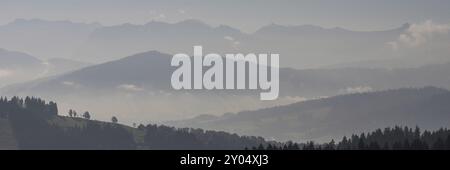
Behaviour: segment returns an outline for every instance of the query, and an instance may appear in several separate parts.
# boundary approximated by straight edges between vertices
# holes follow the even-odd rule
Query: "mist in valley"
[[[0,16],[0,95],[10,98],[14,96],[34,96],[57,102],[60,115],[66,115],[71,108],[79,112],[89,111],[95,120],[111,121],[111,117],[116,116],[120,122],[128,125],[153,123],[227,131],[244,135],[256,135],[271,139],[283,141],[293,140],[298,141],[315,140],[324,141],[353,133],[358,133],[386,126],[404,125],[410,126],[421,125],[427,128],[438,128],[445,125],[449,117],[442,111],[448,111],[446,104],[450,87],[450,19],[446,14],[436,12],[444,6],[437,2],[429,2],[434,9],[425,8],[429,13],[419,14],[396,4],[395,9],[379,16],[368,5],[353,3],[333,9],[336,15],[333,21],[323,16],[324,10],[316,7],[331,5],[324,2],[304,3],[320,12],[312,12],[306,9],[301,2],[295,2],[303,11],[285,3],[266,2],[281,7],[271,16],[255,9],[267,10],[271,5],[257,5],[249,11],[242,12],[243,17],[216,15],[217,11],[234,9],[226,2],[226,9],[218,9],[214,3],[207,2],[203,8],[192,5],[185,9],[179,1],[166,3],[159,1],[152,6],[145,2],[141,5],[158,9],[146,9],[135,5],[125,6],[119,2],[111,2],[111,6],[98,10],[98,2],[91,4],[84,0],[63,15],[55,10],[60,6],[62,10],[68,7],[58,3],[51,9],[43,6],[22,14],[9,11],[12,17]],[[277,100],[261,102],[258,90],[214,90],[210,91],[194,90],[174,90],[170,83],[171,74],[177,68],[169,66],[172,56],[179,53],[192,54],[195,45],[203,45],[204,54],[215,53],[222,55],[232,53],[275,53],[280,55],[280,94]],[[18,4],[6,2],[7,9],[20,9],[28,7],[34,3]],[[367,10],[360,16],[340,14],[351,9]],[[424,2],[413,1],[410,7],[419,8]],[[407,13],[411,17],[401,17],[400,12]],[[317,16],[314,20],[302,16]],[[249,7],[248,3],[242,3],[242,8]],[[388,14],[396,17],[383,16]],[[81,7],[86,7],[83,13]]]

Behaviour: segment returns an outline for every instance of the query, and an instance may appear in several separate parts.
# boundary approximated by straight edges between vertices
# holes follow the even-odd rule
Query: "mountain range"
[[[142,25],[126,24],[107,26],[103,26],[97,23],[86,24],[67,21],[49,21],[37,19],[26,20],[18,19],[8,24],[0,27],[0,47],[28,53],[34,56],[45,58],[65,58],[93,63],[101,63],[118,59],[126,56],[151,50],[156,50],[166,53],[191,53],[193,45],[202,45],[206,53],[212,52],[221,54],[230,53],[279,53],[281,57],[281,66],[299,69],[315,68],[358,67],[389,68],[422,66],[435,63],[448,62],[446,55],[449,51],[445,48],[449,43],[447,35],[441,35],[443,40],[428,44],[422,47],[393,49],[391,44],[396,41],[403,35],[408,34],[411,28],[411,24],[405,24],[397,28],[379,31],[354,31],[341,28],[326,28],[310,25],[285,25],[271,24],[264,26],[252,33],[246,33],[227,25],[212,26],[197,20],[187,20],[175,23],[152,21]],[[47,43],[42,43],[43,39]]]
[[[40,59],[22,52],[11,51],[0,48],[0,87],[11,84],[34,80],[35,79],[45,77],[52,76],[75,70],[89,65],[88,63],[80,62],[68,59],[56,58],[49,59],[45,60]]]
[[[33,81],[8,86],[0,89],[3,94],[10,96],[18,95],[22,96],[29,95],[44,97],[54,100],[63,101],[60,106],[64,109],[74,108],[84,110],[89,109],[98,113],[102,118],[106,118],[112,113],[118,112],[127,113],[129,118],[126,122],[131,123],[144,117],[148,120],[159,121],[164,120],[185,119],[204,114],[218,115],[227,112],[238,112],[244,110],[252,110],[302,101],[344,94],[368,92],[407,87],[416,87],[433,86],[450,89],[449,64],[437,64],[414,68],[385,69],[354,68],[308,69],[299,70],[287,68],[280,68],[280,96],[278,100],[272,101],[259,101],[258,91],[241,90],[233,91],[225,91],[217,90],[213,91],[191,90],[176,91],[172,89],[170,81],[171,75],[175,68],[170,66],[171,55],[153,51],[149,51],[106,63],[86,67],[65,74],[43,78]],[[65,106],[66,101],[73,104]]]
[[[281,141],[290,140],[305,142],[311,140],[325,142],[353,134],[357,134],[376,129],[380,127],[391,127],[396,125],[413,127],[418,126],[427,129],[436,129],[449,126],[450,112],[450,106],[447,104],[450,99],[450,93],[448,90],[431,87],[423,88],[408,88],[355,94],[341,95],[329,98],[312,100],[281,106],[251,111],[244,111],[237,113],[229,113],[219,116],[204,115],[191,119],[180,121],[171,121],[165,123],[181,127],[195,127],[209,129],[222,130],[243,135],[248,134],[262,136],[268,139]]]
[[[4,81],[0,93],[10,96],[18,95],[22,96],[31,95],[43,97],[60,102],[61,109],[90,110],[98,114],[99,119],[108,119],[113,113],[126,113],[127,117],[123,122],[130,123],[148,120],[157,122],[168,120],[185,120],[203,114],[218,115],[228,112],[236,113],[245,110],[254,110],[343,94],[368,92],[407,87],[417,87],[432,86],[450,89],[449,65],[437,55],[427,53],[425,58],[419,47],[412,52],[394,52],[385,43],[397,40],[399,36],[410,30],[412,24],[405,24],[398,28],[382,31],[352,31],[341,28],[326,28],[310,25],[290,26],[271,24],[263,27],[253,33],[245,33],[226,25],[212,26],[197,20],[190,20],[174,23],[169,23],[153,21],[143,25],[128,24],[109,26],[62,21],[28,20],[19,19],[9,24],[0,26],[0,35],[6,38],[0,40],[0,47],[19,50],[39,56],[39,58],[25,53],[4,50],[0,50],[0,78]],[[173,91],[170,82],[171,74],[175,68],[170,66],[171,55],[180,52],[187,53],[192,52],[192,45],[202,45],[205,52],[223,53],[227,52],[258,53],[276,52],[281,54],[280,85],[280,98],[275,101],[259,101],[256,91]],[[76,60],[98,63],[90,65]],[[438,52],[445,54],[445,47]],[[21,45],[10,42],[24,42]],[[429,51],[435,47],[428,46]],[[45,39],[47,43],[40,43]]]

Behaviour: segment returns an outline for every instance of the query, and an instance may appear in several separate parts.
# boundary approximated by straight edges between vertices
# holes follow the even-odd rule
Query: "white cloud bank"
[[[373,88],[369,86],[357,86],[355,87],[348,87],[344,89],[339,90],[338,94],[347,94],[364,93],[373,91]]]
[[[405,33],[401,34],[397,40],[392,42],[388,42],[388,43],[392,48],[392,49],[396,50],[402,47],[417,47],[426,43],[439,36],[446,35],[449,33],[450,29],[450,25],[448,24],[441,24],[435,23],[431,20],[427,20],[427,21],[417,24],[413,24],[409,27]]]
[[[144,89],[132,84],[124,84],[120,85],[116,88],[127,91],[136,92],[143,91]]]
[[[80,88],[81,86],[82,85],[71,81],[64,81],[60,83],[63,84],[63,85],[75,88]]]

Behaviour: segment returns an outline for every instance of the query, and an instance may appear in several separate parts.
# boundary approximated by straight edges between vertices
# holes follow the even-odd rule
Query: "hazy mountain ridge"
[[[45,76],[52,76],[67,73],[73,71],[92,65],[92,63],[83,62],[69,59],[61,58],[52,58],[43,62],[43,64],[47,66],[46,73],[45,71]]]
[[[282,56],[281,63],[282,67],[303,68],[314,68],[328,65],[368,60],[371,59],[389,59],[393,55],[390,50],[386,45],[387,42],[395,41],[400,35],[408,29],[409,24],[405,24],[399,28],[383,31],[353,31],[340,28],[335,28],[329,29],[311,25],[287,26],[273,24],[263,27],[255,32],[250,34],[241,32],[237,29],[227,26],[212,27],[198,20],[187,20],[178,23],[150,22],[144,25],[140,25],[126,24],[101,28],[93,32],[89,38],[87,48],[92,47],[103,49],[98,54],[95,49],[88,49],[84,56],[96,56],[102,58],[116,58],[140,51],[151,49],[162,51],[168,53],[177,53],[184,52],[191,53],[193,45],[203,45],[206,52],[223,53],[231,52],[254,53],[261,53],[274,52],[278,53]]]
[[[29,55],[25,53],[0,49],[0,81],[1,79],[0,87],[7,85],[29,81],[39,78],[60,74],[81,68],[90,64],[66,59],[56,59],[42,60],[33,56]]]
[[[149,51],[102,64],[89,66],[66,74],[45,78],[30,82],[10,86],[0,89],[3,94],[11,96],[16,95],[31,95],[44,97],[69,103],[75,103],[79,106],[65,106],[64,109],[78,107],[104,113],[133,110],[131,114],[137,116],[126,121],[130,123],[142,116],[154,121],[156,117],[165,116],[164,120],[176,118],[182,118],[186,119],[201,114],[208,114],[217,115],[226,112],[236,112],[244,110],[263,108],[311,99],[350,93],[356,93],[407,87],[416,87],[433,86],[445,88],[450,88],[450,79],[447,75],[450,71],[450,64],[441,64],[425,66],[417,68],[387,69],[346,68],[328,69],[314,69],[298,70],[286,68],[280,68],[280,97],[277,101],[265,102],[259,100],[258,91],[239,90],[235,91],[213,91],[191,90],[176,91],[172,89],[170,82],[171,74],[176,68],[170,66],[171,55],[153,51]],[[100,107],[91,105],[93,101],[105,104]],[[119,108],[111,107],[111,102]],[[204,107],[193,107],[201,104]],[[148,114],[149,109],[153,112]]]
[[[79,59],[75,57],[77,48],[82,45],[90,33],[102,25],[95,23],[89,24],[81,23],[77,23],[69,21],[51,21],[39,19],[16,19],[16,20],[8,24],[0,26],[0,47],[11,50],[25,52],[43,59],[56,58],[71,58],[78,61]]]
[[[34,81],[8,86],[0,90],[5,95],[11,96],[18,95],[31,95],[45,97],[53,100],[64,101],[64,103],[76,103],[70,106],[62,105],[64,109],[73,108],[88,109],[103,113],[103,117],[112,112],[127,112],[133,115],[128,117],[127,124],[141,119],[141,116],[149,120],[153,120],[157,121],[162,119],[185,118],[191,117],[198,113],[204,113],[219,114],[223,111],[237,111],[241,108],[254,109],[264,107],[268,107],[282,103],[286,104],[298,100],[287,98],[279,101],[267,102],[260,101],[256,92],[250,92],[238,91],[234,92],[226,91],[205,91],[201,90],[185,91],[176,91],[172,89],[170,81],[171,75],[176,68],[170,66],[171,55],[165,54],[155,51],[151,51],[131,56],[102,64],[87,67],[65,74],[41,79]],[[196,105],[202,105],[205,107],[191,107]],[[98,105],[91,105],[96,102]],[[172,106],[177,104],[177,108]],[[229,105],[234,105],[234,107],[229,107]]]
[[[12,51],[10,51],[0,48],[0,61],[1,59],[0,66],[3,67],[10,67],[12,68],[16,67],[31,66],[40,64],[41,62],[40,60],[34,57],[24,53]]]
[[[409,87],[414,87],[435,86],[449,89],[450,79],[448,75],[450,72],[450,63],[445,63],[443,64],[435,64],[414,68],[385,69],[375,68],[345,68],[323,69],[311,69],[301,70],[285,69],[280,71],[280,75],[281,93],[287,95],[310,97],[319,96],[333,96],[339,94],[358,92],[357,89],[361,89],[364,91],[371,91]]]
[[[133,84],[137,83],[141,84],[145,84],[149,87],[156,83],[160,83],[157,81],[153,81],[152,78],[155,80],[170,79],[171,71],[166,69],[171,67],[165,64],[170,62],[170,57],[171,56],[154,51],[150,51],[150,52],[138,54],[115,61],[108,62],[79,69],[72,72],[50,78],[43,82],[40,80],[38,84],[32,83],[34,89],[46,92],[67,92],[72,90],[66,88],[73,88],[66,82],[79,83],[84,87],[90,88],[84,90],[113,89],[118,85],[125,84]],[[21,89],[16,90],[24,93],[28,92]],[[164,73],[168,74],[165,76],[160,74]],[[11,92],[12,89],[8,89],[7,91]],[[168,85],[167,80],[164,85]]]
[[[106,63],[95,65],[77,70],[64,71],[60,68],[76,68],[81,67],[79,62],[73,62],[74,67],[64,66],[53,66],[50,60],[43,62],[47,67],[42,71],[32,71],[40,74],[37,80],[8,86],[0,89],[3,95],[32,95],[62,101],[63,109],[73,108],[93,110],[106,118],[109,113],[129,111],[130,117],[126,122],[131,123],[144,117],[149,120],[187,119],[200,114],[218,115],[224,112],[235,112],[269,107],[342,94],[372,91],[406,87],[415,87],[432,86],[449,88],[450,80],[447,75],[450,70],[449,64],[426,65],[435,61],[432,54],[424,58],[433,58],[428,62],[414,61],[419,63],[417,68],[389,69],[378,68],[370,69],[364,67],[352,68],[353,63],[345,66],[350,68],[320,69],[293,69],[284,67],[280,69],[280,98],[275,101],[260,101],[258,97],[259,91],[173,91],[170,82],[171,74],[175,68],[170,66],[170,55],[181,52],[190,54],[193,45],[204,45],[204,54],[211,52],[220,53],[225,52],[256,53],[279,52],[284,66],[299,68],[306,66],[321,65],[327,66],[339,63],[349,63],[363,61],[387,61],[401,58],[408,62],[412,61],[402,56],[393,56],[381,54],[385,52],[390,53],[392,49],[387,50],[386,43],[397,40],[398,36],[411,28],[410,24],[384,31],[353,31],[340,28],[324,28],[310,25],[296,26],[286,26],[273,24],[262,28],[254,33],[244,33],[227,25],[211,26],[197,20],[188,20],[175,23],[170,23],[154,21],[141,25],[127,24],[111,26],[102,26],[98,24],[86,24],[64,21],[18,20],[1,28],[15,27],[23,29],[41,24],[45,32],[41,35],[49,35],[52,30],[60,30],[53,36],[71,38],[72,34],[65,27],[74,27],[77,38],[67,44],[59,43],[58,45],[72,45],[70,49],[76,48],[74,55],[83,60],[107,61]],[[167,54],[153,51],[134,54],[151,49],[173,52]],[[40,39],[31,35],[36,32],[31,32],[24,38]],[[64,39],[51,39],[49,45]],[[51,72],[63,72],[67,74],[52,74]],[[52,61],[63,65],[68,62]],[[4,75],[10,72],[0,72]],[[93,51],[85,50],[90,47]],[[61,49],[54,45],[54,49]],[[204,107],[192,107],[200,105]]]
[[[401,35],[408,33],[412,24],[405,24],[397,28],[379,31],[354,31],[341,28],[327,28],[311,25],[282,25],[272,24],[264,26],[253,33],[245,33],[235,28],[225,25],[211,26],[198,20],[188,20],[172,23],[153,21],[141,25],[131,24],[104,26],[94,23],[90,24],[78,23],[67,21],[48,21],[36,19],[30,20],[19,19],[6,25],[0,26],[0,34],[3,38],[0,42],[0,47],[26,52],[36,56],[52,58],[67,58],[96,63],[101,63],[117,59],[144,51],[155,50],[173,54],[178,53],[192,53],[193,45],[203,45],[206,53],[212,52],[221,54],[230,53],[279,53],[281,57],[281,66],[299,69],[335,66],[357,66],[361,63],[365,63],[365,67],[411,67],[450,61],[443,55],[449,51],[442,47],[449,43],[432,43],[425,47],[418,47],[414,49],[394,49],[388,44],[398,40]],[[390,62],[382,62],[400,59],[405,63],[388,64]],[[366,61],[377,61],[376,65]],[[47,43],[41,43],[44,38]],[[434,53],[429,53],[431,48]]]
[[[380,127],[385,127],[398,125],[423,127],[426,129],[434,129],[449,126],[448,120],[450,119],[450,108],[447,103],[450,98],[450,91],[431,87],[416,89],[412,88],[365,93],[345,95],[296,103],[288,105],[252,111],[246,111],[235,114],[228,114],[222,117],[210,117],[206,119],[201,118],[166,123],[180,127],[186,126],[220,130],[241,134],[252,134],[262,136],[269,139],[303,141],[309,140],[322,141],[328,141],[332,139],[336,139],[340,136],[348,135],[352,133],[359,133]]]
[[[124,24],[115,26],[104,27],[97,29],[92,33],[84,46],[80,50],[82,54],[80,57],[88,57],[100,61],[106,61],[120,58],[132,54],[144,51],[152,50],[156,50],[168,53],[192,53],[192,49],[194,45],[203,45],[205,51],[213,52],[236,51],[225,37],[233,39],[239,39],[248,36],[236,29],[226,26],[222,26],[214,27],[197,20],[187,20],[176,23],[169,23],[153,21],[143,25]]]
[[[447,75],[450,70],[450,63],[437,64],[414,68],[389,69],[371,68],[345,68],[323,69],[304,69],[300,70],[285,68],[280,69],[280,96],[303,97],[313,98],[320,96],[333,96],[338,94],[347,93],[347,88],[367,87],[370,90],[378,90],[408,87],[413,87],[434,86],[446,88],[450,88],[450,79]],[[78,83],[89,90],[108,89],[113,89],[120,85],[127,84],[131,84],[152,90],[173,91],[171,87],[170,80],[171,74],[176,68],[169,65],[172,55],[163,53],[156,51],[149,51],[126,57],[121,59],[87,67],[65,74],[55,77],[46,82],[42,82],[37,86],[33,86],[30,92],[37,91],[65,91],[59,88],[65,87],[63,83],[68,82]],[[12,93],[27,93],[22,89],[11,86],[3,90]]]

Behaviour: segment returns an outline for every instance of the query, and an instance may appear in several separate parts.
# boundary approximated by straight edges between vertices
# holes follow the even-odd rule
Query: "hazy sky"
[[[270,23],[289,24],[293,25],[310,24],[328,27],[342,27],[355,30],[378,30],[397,27],[406,22],[422,22],[426,20],[432,20],[439,23],[450,23],[450,1],[446,0],[270,0],[170,0],[50,0],[0,0],[0,24],[5,24],[17,18],[23,18],[27,19],[36,18],[55,20],[70,20],[78,22],[99,22],[105,25],[128,23],[142,24],[152,20],[172,22],[188,19],[199,19],[213,25],[224,24],[236,27],[248,32]]]

